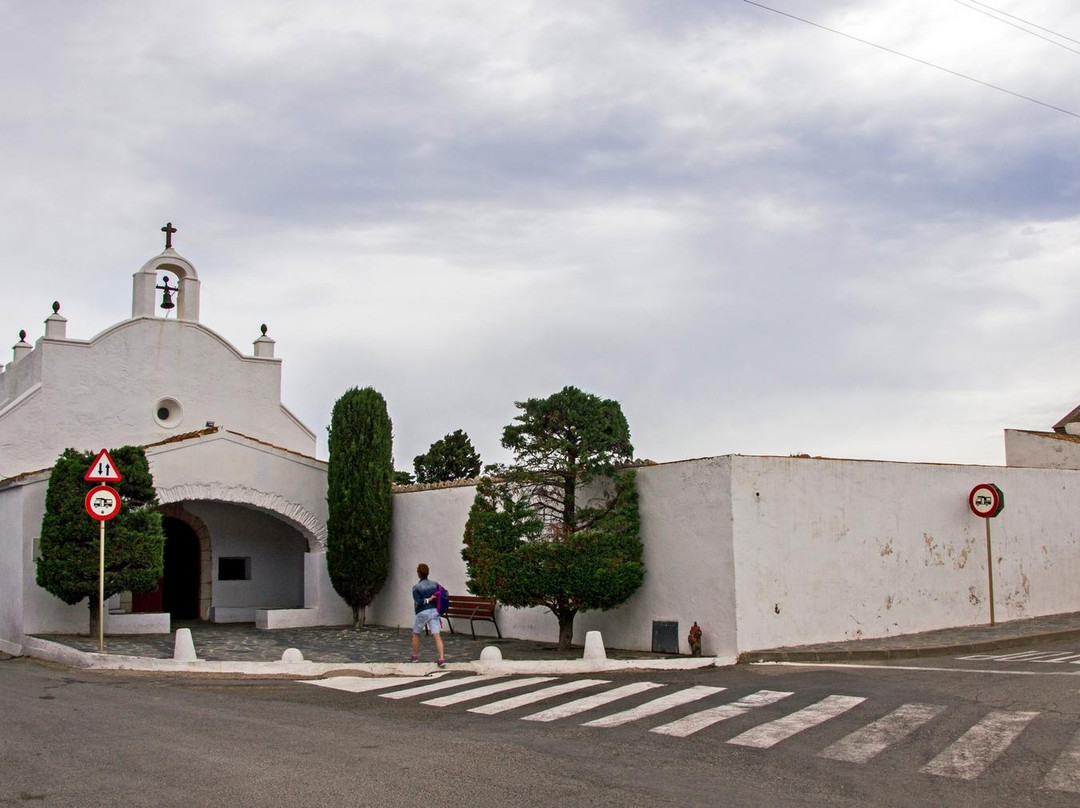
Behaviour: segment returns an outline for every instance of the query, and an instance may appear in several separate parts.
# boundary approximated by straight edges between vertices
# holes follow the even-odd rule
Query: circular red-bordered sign
[[[86,496],[84,503],[86,511],[91,517],[99,521],[106,521],[112,519],[118,514],[121,504],[120,496],[116,490],[108,486],[101,485],[93,488]]]
[[[985,518],[995,517],[1004,509],[1004,495],[999,487],[991,483],[984,483],[974,487],[970,493],[968,501],[970,509],[975,515]]]

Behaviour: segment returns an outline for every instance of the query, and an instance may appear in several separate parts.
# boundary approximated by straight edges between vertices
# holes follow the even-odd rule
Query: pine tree
[[[413,463],[417,483],[431,483],[474,478],[480,475],[481,460],[468,435],[463,430],[458,429],[431,444],[426,454],[415,456]]]
[[[99,581],[99,523],[85,513],[85,496],[97,484],[84,481],[84,475],[95,459],[96,454],[68,448],[60,455],[51,473],[46,494],[46,509],[41,528],[41,554],[37,561],[36,579],[38,584],[70,605],[89,597],[90,631],[93,635],[97,629]],[[121,507],[117,516],[108,522],[106,527],[104,593],[106,598],[123,591],[146,592],[155,589],[163,572],[164,534],[151,472],[143,448],[125,445],[109,452],[123,479],[111,485],[120,493]]]
[[[493,469],[494,476],[480,482],[465,530],[463,556],[468,566],[469,591],[517,607],[546,606],[559,622],[559,648],[570,649],[575,616],[581,611],[616,608],[628,599],[644,580],[635,471],[617,468],[632,458],[629,427],[618,403],[568,387],[548,398],[516,403],[523,412],[503,432],[502,445],[515,453],[514,463]]]
[[[383,396],[369,386],[363,389],[351,388],[340,397],[333,408],[329,437],[327,551],[327,561],[330,579],[336,591],[352,607],[355,627],[364,626],[366,608],[385,583],[389,572],[393,470],[392,447],[392,426]]]

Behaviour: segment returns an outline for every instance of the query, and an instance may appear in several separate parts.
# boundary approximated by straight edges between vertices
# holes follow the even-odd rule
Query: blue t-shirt
[[[428,579],[421,579],[412,587],[412,594],[414,602],[414,610],[417,614],[422,611],[430,609],[434,610],[436,607],[434,602],[427,602],[427,599],[436,592],[438,585],[437,583]]]

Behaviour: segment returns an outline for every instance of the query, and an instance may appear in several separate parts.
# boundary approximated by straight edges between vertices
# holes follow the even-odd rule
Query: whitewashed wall
[[[694,460],[637,469],[647,576],[642,589],[617,611],[578,615],[574,640],[581,644],[588,629],[601,629],[609,647],[649,650],[653,620],[678,620],[682,651],[688,626],[696,620],[704,631],[704,653],[723,658],[758,649],[988,622],[985,525],[968,510],[967,495],[975,484],[993,481],[1005,491],[1006,510],[992,522],[997,620],[1080,610],[1080,470],[960,466],[819,459],[735,456]],[[369,623],[393,626],[412,625],[411,588],[418,562],[429,563],[433,576],[453,592],[465,593],[461,537],[475,488],[464,486],[395,494],[393,548],[388,582],[368,611]],[[33,584],[32,537],[38,536],[45,486],[43,481],[0,489],[0,531],[19,534],[26,632],[85,629],[85,607],[68,607]],[[544,609],[500,609],[499,621],[505,635],[555,643],[557,623]],[[315,488],[326,483],[318,463],[296,460],[306,471],[295,478],[297,486],[313,486],[301,498],[324,519]],[[261,472],[261,453],[247,454],[248,475],[279,475],[285,456],[271,457]],[[0,541],[0,584],[12,579],[12,541]],[[207,461],[231,462],[232,441],[218,441],[217,447],[203,445]],[[155,472],[168,481],[170,461],[163,455],[154,458]],[[18,618],[0,613],[0,632],[13,630]],[[198,473],[179,456],[175,473]],[[477,633],[494,636],[490,626],[479,625]],[[0,607],[11,598],[0,593]]]
[[[996,614],[998,621],[1080,610],[1080,472],[1013,468],[914,464],[798,458],[737,457],[732,460],[732,498],[735,527],[735,575],[738,587],[738,645],[743,650],[904,633],[989,622],[985,521],[971,514],[966,498],[976,483],[995,482],[1005,492],[1006,510],[992,521]]]
[[[281,360],[244,356],[215,332],[198,323],[141,317],[119,323],[88,341],[41,338],[33,351],[5,371],[5,399],[0,399],[0,450],[6,475],[49,468],[67,446],[90,450],[125,444],[144,445],[203,428],[207,421],[234,428],[285,448],[313,456],[316,437],[280,403]],[[158,402],[169,397],[181,404],[182,418],[165,426],[154,420]]]
[[[48,475],[41,474],[22,484],[23,508],[17,529],[22,547],[21,565],[23,578],[21,610],[23,614],[24,633],[29,634],[51,631],[64,633],[87,632],[89,625],[89,611],[86,601],[71,606],[37,585],[35,559],[40,550],[40,532],[48,480]]]
[[[646,575],[644,586],[624,605],[609,612],[587,612],[576,617],[574,641],[581,644],[588,629],[600,630],[608,647],[644,650],[652,648],[652,620],[678,620],[682,651],[689,652],[685,636],[694,620],[703,628],[703,654],[735,656],[735,611],[729,491],[730,458],[713,458],[637,469]],[[465,594],[466,570],[461,556],[463,531],[476,488],[464,486],[398,494],[394,498],[394,532],[391,568],[387,584],[367,612],[371,623],[403,627],[412,624],[411,586],[417,581],[415,570],[418,562],[428,563],[432,576],[452,592]],[[558,639],[558,621],[545,609],[515,609],[500,607],[498,623],[505,636],[555,643]],[[477,623],[477,635],[496,636],[491,624]],[[457,630],[468,630],[467,621]]]
[[[23,634],[22,605],[23,581],[23,561],[24,555],[22,531],[15,528],[22,523],[24,486],[10,486],[0,490],[0,639],[15,643]]]
[[[1073,434],[1065,434],[1016,430],[1005,430],[1005,443],[1006,465],[1012,467],[1028,467],[1074,469],[1080,469],[1080,436]]]

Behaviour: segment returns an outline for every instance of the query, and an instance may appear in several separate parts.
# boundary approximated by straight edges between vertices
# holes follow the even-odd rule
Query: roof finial
[[[54,301],[52,304],[52,309],[54,315],[58,314],[60,309],[60,305],[59,301]]]
[[[166,238],[165,249],[172,249],[172,234],[178,232],[177,228],[173,227],[172,222],[167,222],[166,226],[162,227],[160,230],[166,234]]]
[[[19,332],[19,336],[20,342],[25,342],[27,334],[28,333],[24,330],[20,330]]]
[[[264,323],[265,324],[261,324],[260,328],[262,336],[266,336],[268,329],[266,324]]]

